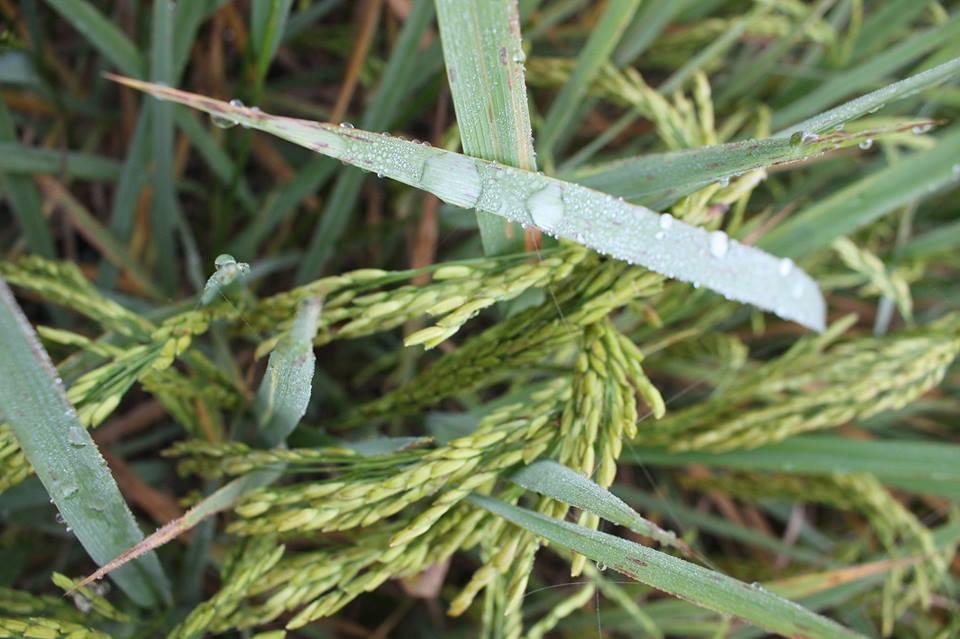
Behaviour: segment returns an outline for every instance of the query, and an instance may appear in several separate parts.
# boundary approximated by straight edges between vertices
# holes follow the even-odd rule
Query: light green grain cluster
[[[431,348],[456,333],[467,321],[489,306],[514,299],[529,289],[548,287],[564,279],[588,254],[583,247],[573,245],[545,254],[542,259],[531,260],[522,256],[484,259],[460,264],[452,263],[432,270],[430,283],[419,286],[394,284],[410,277],[412,273],[392,273],[367,269],[322,279],[282,294],[264,299],[253,309],[251,325],[274,330],[276,324],[289,321],[292,310],[300,300],[313,295],[325,294],[326,301],[315,343],[322,344],[337,339],[355,338],[395,328],[411,320],[426,316],[437,318],[435,324],[407,337],[407,345],[423,343]]]
[[[84,626],[70,621],[45,617],[28,617],[18,618],[0,617],[0,638],[5,639],[111,639],[108,634]]]
[[[391,544],[403,544],[425,532],[443,515],[472,491],[492,482],[506,469],[521,463],[528,463],[542,454],[557,433],[549,427],[550,409],[555,396],[548,394],[546,401],[525,408],[525,418],[507,418],[501,411],[487,417],[475,433],[452,441],[446,445],[423,453],[412,463],[405,463],[407,455],[400,456],[397,468],[385,477],[358,477],[266,488],[254,492],[237,506],[236,512],[242,518],[230,525],[231,532],[246,535],[256,535],[271,530],[281,532],[318,530],[326,532],[367,526],[399,512],[425,498],[434,497],[429,507],[392,538]]]
[[[862,277],[860,284],[864,285],[864,293],[877,294],[884,296],[894,301],[905,320],[912,323],[913,315],[913,302],[908,282],[902,273],[889,268],[875,255],[865,248],[859,247],[846,237],[842,237],[833,241],[831,246],[838,255],[845,265]]]
[[[52,303],[69,308],[97,322],[106,330],[113,331],[128,337],[141,337],[151,328],[148,321],[101,295],[73,263],[65,262],[56,262],[37,257],[26,257],[12,262],[0,261],[0,273],[9,283],[33,291]]]
[[[130,616],[116,609],[103,595],[98,588],[86,587],[76,588],[77,581],[55,571],[51,577],[54,584],[69,593],[76,607],[85,614],[89,614],[98,617],[122,623],[130,621]]]
[[[300,469],[323,470],[337,470],[360,460],[359,456],[350,448],[332,447],[299,449],[277,448],[257,450],[241,442],[214,443],[202,440],[182,440],[164,452],[165,456],[186,458],[179,462],[178,470],[182,475],[195,474],[208,478],[242,475],[268,466],[285,465]]]
[[[837,345],[824,353],[815,349],[804,352],[805,345],[798,345],[793,352],[743,376],[724,394],[681,411],[639,432],[637,440],[645,444],[668,445],[675,450],[751,448],[782,440],[796,434],[833,427],[889,410],[902,408],[937,384],[960,351],[960,336],[957,332],[955,317],[948,317],[937,324],[920,330],[883,337],[857,338]]]
[[[361,408],[344,423],[351,424],[386,414],[408,414],[452,394],[494,382],[507,371],[527,366],[542,359],[580,337],[583,327],[605,317],[615,310],[634,300],[650,296],[659,291],[663,280],[659,275],[615,261],[597,262],[590,260],[561,287],[556,288],[544,303],[501,322],[490,329],[466,341],[457,351],[443,358],[408,384]]]
[[[274,567],[283,555],[284,547],[280,545],[269,535],[263,535],[236,547],[235,551],[222,572],[222,587],[212,598],[195,607],[187,617],[167,635],[167,639],[197,639],[205,635],[210,627],[233,614],[241,604],[245,595],[270,569]]]
[[[529,628],[525,636],[529,639],[541,639],[554,629],[559,622],[574,612],[581,609],[589,603],[593,597],[597,588],[596,584],[588,582],[585,586],[578,589],[574,594],[567,597],[554,605],[548,613]]]
[[[0,587],[0,614],[29,617],[47,616],[67,621],[78,622],[83,621],[83,613],[61,597],[46,595],[36,595],[26,591],[5,587]]]
[[[645,64],[657,67],[680,67],[719,37],[737,27],[738,18],[709,18],[698,22],[686,28],[664,33],[649,50],[644,57]],[[784,37],[791,33],[807,9],[800,2],[776,2],[771,4],[778,8],[779,14],[759,15],[750,20],[744,31],[744,37],[751,38],[774,39]],[[803,37],[810,42],[824,44],[832,42],[835,38],[835,31],[831,25],[820,19],[807,27]],[[791,8],[785,11],[781,6]]]

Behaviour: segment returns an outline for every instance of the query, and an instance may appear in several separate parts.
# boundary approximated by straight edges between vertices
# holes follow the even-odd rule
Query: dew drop
[[[802,131],[795,131],[789,139],[790,146],[798,146],[802,141],[804,135]]]
[[[381,171],[377,171],[376,176],[381,179],[384,177],[384,173]]]
[[[92,603],[87,599],[78,593],[74,593],[72,598],[74,603],[76,607],[82,614],[86,614],[90,612],[92,608]]]
[[[227,266],[236,266],[236,259],[232,255],[228,254],[219,254],[215,259],[214,264],[216,269],[219,270]]]
[[[819,137],[816,133],[808,132],[803,132],[801,136],[801,144],[810,144],[818,141]]]
[[[660,216],[659,220],[659,224],[660,228],[664,230],[668,230],[672,227],[674,219],[672,215],[668,213],[665,213]]]
[[[866,138],[859,143],[858,146],[861,150],[869,150],[873,144],[873,140],[870,138]]]
[[[78,487],[74,485],[64,487],[63,494],[64,498],[70,498],[79,491]]]
[[[716,184],[724,188],[730,185],[730,178],[728,175],[717,180]]]
[[[750,587],[755,590],[761,591],[764,590],[764,589],[761,583],[755,581],[750,584]]]
[[[211,122],[219,128],[226,129],[232,128],[238,124],[237,122],[231,119],[226,118],[222,116],[215,115],[211,115]]]
[[[794,266],[794,262],[789,258],[784,258],[780,260],[778,270],[780,276],[785,277],[789,275],[792,271]]]
[[[920,135],[926,133],[932,129],[932,125],[928,124],[921,125],[916,125],[911,128],[912,133],[916,135]]]
[[[716,258],[720,259],[726,256],[729,246],[729,240],[727,235],[722,231],[717,230],[710,233],[709,238],[709,249],[711,254]]]
[[[55,516],[55,521],[59,524],[64,524],[65,520],[60,512],[57,512]]]
[[[512,56],[513,62],[518,63],[522,63],[526,61],[526,56],[522,49],[520,50]]]
[[[351,123],[347,122],[341,122],[339,126],[342,128],[354,129],[354,125]]]
[[[77,426],[73,426],[68,429],[67,439],[70,444],[75,447],[82,447],[86,445],[86,438],[83,429]]]
[[[599,561],[596,565],[597,569],[601,572],[602,572],[606,571],[607,567],[604,563],[600,562]]]
[[[68,525],[65,529],[65,530],[67,533],[71,533],[72,532],[72,528],[69,526]]]

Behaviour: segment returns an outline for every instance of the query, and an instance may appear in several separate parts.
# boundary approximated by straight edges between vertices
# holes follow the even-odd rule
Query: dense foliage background
[[[529,0],[476,3],[447,0],[0,0],[0,274],[17,296],[3,299],[0,431],[0,637],[199,637],[206,633],[250,637],[603,636],[750,637],[769,631],[798,636],[960,636],[955,549],[960,536],[960,377],[953,362],[960,348],[960,221],[956,187],[960,181],[960,6],[925,0]],[[448,204],[361,160],[342,163],[270,135],[144,95],[103,76],[109,71],[284,115],[390,134],[592,187],[672,217],[737,239],[777,255],[783,276],[802,267],[826,297],[828,330],[822,334],[690,284],[603,256],[570,237],[559,240]],[[63,598],[62,591],[140,538],[122,500],[145,530],[175,522],[123,576]],[[15,316],[18,302],[58,370],[50,374]],[[830,109],[876,90],[884,97],[829,120]],[[592,478],[586,502],[572,496],[578,480],[545,459]],[[841,624],[784,608],[775,592]],[[931,69],[940,75],[908,89],[894,83]],[[612,491],[647,519],[619,511]]]

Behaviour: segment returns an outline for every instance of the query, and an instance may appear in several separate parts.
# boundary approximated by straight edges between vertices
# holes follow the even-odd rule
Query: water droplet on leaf
[[[717,230],[710,233],[709,238],[709,248],[711,255],[719,259],[726,256],[729,246],[729,240],[727,235],[722,231]]]
[[[794,266],[794,262],[789,258],[784,258],[780,261],[778,270],[780,275],[784,277],[788,276],[792,271]]]
[[[665,230],[669,230],[673,223],[674,219],[672,215],[668,213],[665,213],[660,216],[659,221],[659,225],[661,229]]]
[[[867,138],[859,142],[858,147],[863,150],[867,150],[871,148],[873,144],[873,140],[871,138]]]
[[[85,446],[87,442],[83,429],[77,426],[71,426],[68,430],[67,437],[68,441],[72,446],[79,447]]]

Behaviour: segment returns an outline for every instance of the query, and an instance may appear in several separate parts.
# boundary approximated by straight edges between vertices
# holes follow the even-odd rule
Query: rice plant
[[[958,7],[937,1],[531,0],[154,0],[150,2],[0,1],[0,533],[0,637],[540,637],[954,637],[960,630],[956,599],[960,446],[952,426],[960,412],[957,190],[960,179]]]

